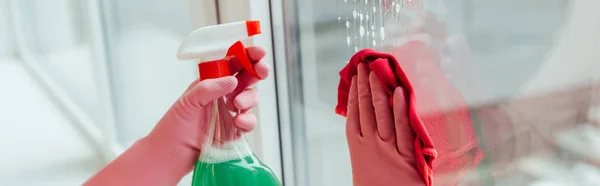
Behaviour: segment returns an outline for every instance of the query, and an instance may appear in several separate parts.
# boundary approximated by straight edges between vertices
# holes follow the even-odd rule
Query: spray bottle
[[[193,174],[192,186],[277,186],[281,185],[271,169],[258,159],[248,145],[246,141],[231,120],[233,114],[240,111],[232,111],[225,103],[227,98],[223,97],[213,101],[208,106],[213,108],[208,109],[209,128],[207,136]],[[178,51],[178,59],[187,60],[191,59],[198,60],[198,67],[201,80],[230,76],[229,66],[230,58],[235,57],[250,74],[258,77],[251,62],[246,53],[246,49],[242,41],[260,33],[260,23],[256,21],[242,21],[199,28],[185,38]]]

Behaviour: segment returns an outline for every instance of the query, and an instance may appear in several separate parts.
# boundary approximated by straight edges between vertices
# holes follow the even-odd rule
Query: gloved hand
[[[353,180],[354,186],[385,186],[406,185],[425,185],[423,178],[418,169],[415,160],[413,143],[415,135],[408,122],[407,111],[407,106],[403,88],[396,88],[393,95],[393,108],[390,108],[387,95],[374,72],[370,72],[365,64],[361,63],[358,67],[358,74],[352,80],[349,94],[346,133],[352,165]]]
[[[423,42],[414,41],[394,50],[395,58],[387,54],[382,54],[366,49],[354,55],[347,66],[340,73],[342,78],[338,87],[338,104],[335,112],[347,117],[347,136],[355,179],[355,185],[383,185],[394,182],[397,177],[413,185],[457,185],[468,171],[478,164],[482,157],[481,151],[477,146],[477,141],[473,133],[467,104],[460,94],[444,76],[435,62],[440,60],[435,54],[427,50]],[[398,97],[394,94],[398,87],[404,88],[413,97]],[[370,81],[365,78],[371,69],[375,73],[379,83],[375,80]],[[412,184],[410,180],[415,179],[415,170],[421,183]],[[380,167],[390,170],[390,174],[380,174]],[[361,171],[377,169],[377,175]],[[395,109],[393,113],[384,109],[389,107],[389,103]],[[390,135],[397,139],[391,142],[385,137]],[[385,126],[395,126],[386,131]],[[385,105],[381,104],[381,99],[385,100]],[[385,180],[380,184],[375,180]],[[389,58],[386,60],[377,60],[380,58]],[[410,100],[409,107],[405,100]],[[390,124],[395,120],[396,125]],[[377,95],[382,92],[386,95]],[[401,119],[410,121],[401,122]]]
[[[226,77],[201,81],[195,80],[178,100],[172,106],[149,134],[137,142],[125,152],[86,182],[85,186],[108,185],[151,186],[176,185],[182,177],[189,173],[195,165],[208,131],[208,125],[205,113],[208,103],[220,97],[225,96],[231,101],[226,104],[240,110],[240,114],[233,117],[233,123],[243,131],[251,131],[255,126],[257,122],[256,116],[247,111],[258,104],[258,97],[256,91],[250,87],[259,80],[247,72],[242,70],[242,66],[233,58],[230,64],[230,70],[235,76]],[[265,52],[262,48],[248,47],[247,52],[250,59],[257,62],[264,57]],[[268,65],[256,62],[254,66],[258,75],[263,79],[267,77],[269,73]]]

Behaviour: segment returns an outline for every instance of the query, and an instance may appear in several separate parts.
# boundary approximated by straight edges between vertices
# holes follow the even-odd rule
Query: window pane
[[[524,185],[546,182],[583,184],[582,180],[590,180],[582,172],[599,171],[596,163],[600,158],[600,152],[588,148],[600,145],[600,131],[597,125],[596,92],[600,54],[597,46],[600,42],[600,13],[591,7],[600,7],[599,1],[529,0],[488,1],[478,0],[352,0],[304,1],[298,0],[293,3],[284,3],[284,11],[295,11],[297,14],[286,14],[285,21],[298,20],[284,24],[298,32],[298,40],[294,40],[294,35],[288,35],[285,41],[298,41],[287,44],[299,48],[298,53],[288,53],[294,60],[288,61],[286,65],[300,68],[288,68],[287,76],[296,81],[289,84],[291,90],[302,90],[290,94],[294,100],[303,100],[297,105],[291,105],[292,113],[302,113],[301,118],[292,120],[292,126],[303,126],[303,130],[292,131],[295,140],[304,140],[293,144],[306,144],[306,151],[301,154],[306,162],[295,162],[310,165],[308,185],[351,185],[352,180],[350,154],[346,143],[345,118],[334,114],[337,97],[339,72],[355,52],[368,48],[394,55],[407,73],[412,84],[417,87],[417,100],[430,96],[432,102],[439,104],[432,108],[424,101],[416,101],[421,119],[438,115],[447,119],[445,125],[435,125],[424,119],[429,134],[439,136],[433,142],[438,150],[450,145],[467,146],[461,142],[450,142],[446,135],[456,135],[457,128],[474,135],[458,135],[478,144],[459,155],[464,158],[480,150],[485,157],[480,161],[470,157],[478,165],[468,169],[466,176],[455,177],[464,185],[476,182],[485,185]],[[451,174],[435,168],[448,155],[440,152],[438,162],[434,162],[434,182],[448,184],[451,178],[439,178],[441,174]],[[447,116],[462,109],[466,104],[469,108],[467,125]],[[413,47],[414,42],[423,43],[424,48]],[[452,90],[457,90],[458,96],[450,97]],[[421,56],[406,58],[417,53]],[[371,161],[369,158],[354,161]],[[422,62],[425,57],[430,62]]]

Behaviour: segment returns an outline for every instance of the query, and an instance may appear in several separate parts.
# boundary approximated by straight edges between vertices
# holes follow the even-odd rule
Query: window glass
[[[345,131],[345,118],[334,113],[340,77],[338,73],[344,67],[355,52],[368,48],[394,55],[398,59],[417,53],[431,62],[422,62],[422,58],[399,61],[414,86],[420,87],[416,97],[432,96],[431,100],[445,107],[429,107],[418,100],[419,115],[423,118],[436,113],[450,113],[468,106],[468,122],[461,122],[457,119],[447,118],[446,125],[433,126],[427,129],[431,135],[439,135],[441,140],[434,141],[435,146],[442,148],[452,143],[443,137],[459,128],[474,135],[459,135],[474,140],[477,145],[462,153],[461,158],[480,149],[483,159],[470,168],[465,176],[458,177],[463,185],[478,183],[485,185],[522,185],[548,183],[599,183],[590,172],[600,173],[596,162],[600,159],[600,151],[589,149],[600,145],[597,102],[598,70],[600,66],[598,47],[600,43],[600,13],[594,7],[600,7],[599,1],[569,0],[508,0],[503,1],[481,0],[308,0],[298,0],[293,3],[283,3],[283,11],[291,11],[296,13],[284,13],[286,29],[298,34],[286,34],[286,45],[300,49],[289,53],[286,65],[300,68],[287,68],[290,90],[300,90],[290,93],[291,99],[301,101],[290,107],[297,116],[292,117],[292,126],[303,126],[292,131],[295,147],[304,149],[298,156],[303,157],[296,164],[310,164],[305,172],[296,171],[295,176],[306,173],[309,185],[352,185],[351,161]],[[447,185],[448,179],[434,177],[434,182]],[[457,89],[460,101],[447,97]],[[425,49],[412,46],[414,42],[424,43]],[[434,174],[443,174],[443,170],[436,171],[434,166]],[[370,161],[368,158],[352,161]]]

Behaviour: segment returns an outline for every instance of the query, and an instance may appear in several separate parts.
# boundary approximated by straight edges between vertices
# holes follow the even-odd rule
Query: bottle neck
[[[231,74],[229,68],[229,60],[225,59],[221,59],[217,60],[205,62],[202,62],[198,64],[198,68],[200,77],[200,80],[211,79],[223,77],[232,75]]]

